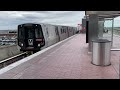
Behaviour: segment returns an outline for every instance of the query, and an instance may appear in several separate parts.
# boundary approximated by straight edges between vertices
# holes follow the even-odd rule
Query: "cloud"
[[[120,27],[120,16],[115,18],[114,19],[114,27]],[[112,20],[108,20],[107,21],[106,20],[104,24],[105,26],[106,27],[112,27]]]
[[[47,23],[51,24],[64,25],[73,26],[77,26],[77,24],[82,22],[82,18],[84,17],[85,13],[84,11],[0,11],[0,30],[7,29],[17,29],[17,25],[19,24],[26,23],[38,22],[39,23]]]
[[[33,22],[41,23],[45,23],[59,25],[77,26],[78,23],[82,23],[82,18],[84,17],[85,13],[85,11],[0,11],[0,30],[9,29],[17,29],[18,24],[27,23],[35,23]],[[116,17],[118,18],[115,18],[114,22],[114,26],[120,27],[120,17]],[[111,23],[109,22],[105,25],[110,26],[111,26]]]

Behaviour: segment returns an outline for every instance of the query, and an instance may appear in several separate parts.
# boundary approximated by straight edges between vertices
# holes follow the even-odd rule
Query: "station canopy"
[[[88,16],[91,14],[96,14],[100,17],[98,18],[114,18],[120,16],[120,11],[85,11],[85,15],[89,15]]]

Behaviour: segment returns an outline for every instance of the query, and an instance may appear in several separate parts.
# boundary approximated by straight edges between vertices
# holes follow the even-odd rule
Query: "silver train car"
[[[76,34],[77,30],[77,27],[64,26],[58,25],[45,24],[41,23],[42,24],[32,23],[24,23],[26,24],[22,24],[18,25],[18,45],[22,48],[19,50],[24,51],[34,51],[36,52],[40,50],[50,46],[69,37],[75,34]]]

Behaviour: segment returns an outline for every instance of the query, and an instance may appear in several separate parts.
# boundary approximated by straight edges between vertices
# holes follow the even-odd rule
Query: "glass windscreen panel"
[[[42,38],[43,37],[41,28],[35,28],[35,34],[36,38]]]
[[[24,36],[24,28],[19,26],[18,29],[18,38],[24,38],[25,34]]]
[[[105,19],[104,24],[103,34],[103,38],[108,40],[111,41],[112,41],[112,28],[113,24],[112,26],[113,22],[113,19]]]
[[[120,19],[119,21],[120,17],[118,17],[114,19],[114,23],[113,34],[113,48],[117,48],[120,49]]]
[[[29,26],[30,27],[24,27],[25,31],[25,36],[30,39],[34,38],[35,37],[34,32],[34,28]]]

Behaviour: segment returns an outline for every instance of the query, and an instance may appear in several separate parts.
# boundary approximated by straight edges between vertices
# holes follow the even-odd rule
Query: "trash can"
[[[110,62],[111,54],[111,50],[110,52],[111,46],[111,41],[110,41],[106,39],[95,39],[97,40],[92,40],[92,64],[102,66],[107,66],[111,64]]]

